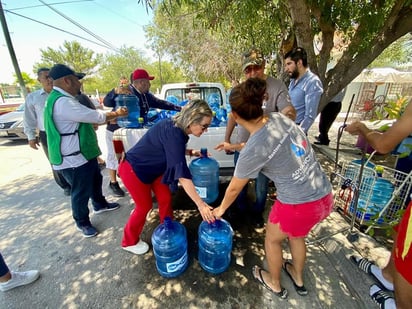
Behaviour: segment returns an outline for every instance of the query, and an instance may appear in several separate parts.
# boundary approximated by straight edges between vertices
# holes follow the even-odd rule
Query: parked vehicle
[[[221,169],[225,169],[232,170],[234,166],[233,155],[228,155],[224,152],[215,151],[214,148],[218,143],[224,141],[226,127],[227,109],[227,99],[224,87],[221,83],[200,82],[196,83],[178,83],[166,84],[162,87],[160,98],[178,105],[184,105],[189,99],[202,99],[209,103],[212,109],[216,114],[212,122],[212,126],[208,128],[207,132],[198,137],[191,136],[187,147],[195,149],[206,148],[212,157],[217,160]],[[122,151],[127,151],[143,136],[147,129],[120,128],[114,132],[113,139],[116,153],[120,155]],[[162,111],[156,110],[161,115]],[[168,112],[164,111],[165,115]]]
[[[17,102],[13,102],[11,103],[0,103],[0,115],[2,115],[6,113],[14,111],[16,108],[20,106],[21,102],[15,103]]]
[[[27,137],[24,133],[23,123],[24,111],[24,103],[21,103],[14,111],[6,113],[7,114],[0,115],[0,138],[5,139],[16,140],[23,139],[27,139]]]

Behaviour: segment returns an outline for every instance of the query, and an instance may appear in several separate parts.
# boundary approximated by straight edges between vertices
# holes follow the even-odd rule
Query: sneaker
[[[130,252],[134,254],[141,255],[146,253],[149,249],[149,245],[145,242],[141,240],[139,240],[139,241],[136,245],[130,246],[122,247],[123,249]]]
[[[7,291],[17,287],[29,284],[33,282],[38,279],[40,274],[38,270],[32,270],[28,271],[22,272],[17,272],[11,271],[11,279],[6,282],[2,283],[0,283],[0,291]]]
[[[87,225],[83,226],[77,226],[77,229],[82,232],[84,237],[88,238],[96,236],[98,233],[96,229],[91,225]]]
[[[109,184],[109,188],[110,188],[114,195],[115,196],[123,197],[125,194],[125,193],[120,187],[118,182],[110,182]]]
[[[105,212],[112,211],[118,209],[120,207],[120,203],[114,203],[116,202],[110,203],[109,202],[103,206],[98,208],[94,207],[94,214],[99,214]]]

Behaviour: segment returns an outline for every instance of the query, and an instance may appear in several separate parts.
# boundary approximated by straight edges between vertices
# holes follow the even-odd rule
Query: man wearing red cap
[[[140,108],[140,117],[145,118],[150,108],[157,108],[167,110],[180,111],[181,107],[164,100],[159,99],[149,92],[151,86],[150,81],[154,79],[154,76],[150,76],[146,70],[138,68],[131,75],[131,83],[127,86],[121,85],[122,89],[122,93],[126,91],[129,93],[137,96]],[[110,180],[109,187],[115,196],[124,196],[124,191],[120,188],[116,178],[116,173],[118,166],[118,162],[115,154],[114,147],[112,142],[113,132],[119,128],[118,124],[114,122],[108,122],[106,133],[107,149],[106,167],[109,171]],[[120,94],[116,87],[105,96],[103,103],[106,106],[115,109],[116,105],[115,99]]]

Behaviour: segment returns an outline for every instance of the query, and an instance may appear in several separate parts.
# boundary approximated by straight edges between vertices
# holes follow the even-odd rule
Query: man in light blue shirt
[[[317,116],[318,111],[318,107],[323,90],[322,82],[320,80],[318,76],[311,72],[308,66],[306,51],[302,48],[298,47],[287,53],[284,55],[285,63],[285,70],[291,78],[289,86],[289,94],[293,105],[296,111],[296,118],[295,122],[299,125],[306,134]]]

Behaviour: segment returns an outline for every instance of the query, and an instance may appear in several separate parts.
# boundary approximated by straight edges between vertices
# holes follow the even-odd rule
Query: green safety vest
[[[65,136],[78,134],[80,149],[70,154],[64,156],[70,156],[80,154],[80,153],[88,160],[95,158],[101,154],[98,144],[96,133],[91,123],[79,123],[78,129],[74,132],[70,133],[60,133],[56,127],[53,118],[53,113],[54,105],[58,98],[66,96],[65,95],[53,89],[50,93],[46,101],[44,112],[44,121],[47,138],[49,157],[50,162],[54,165],[60,165],[63,161],[63,155],[61,153],[61,137]]]

